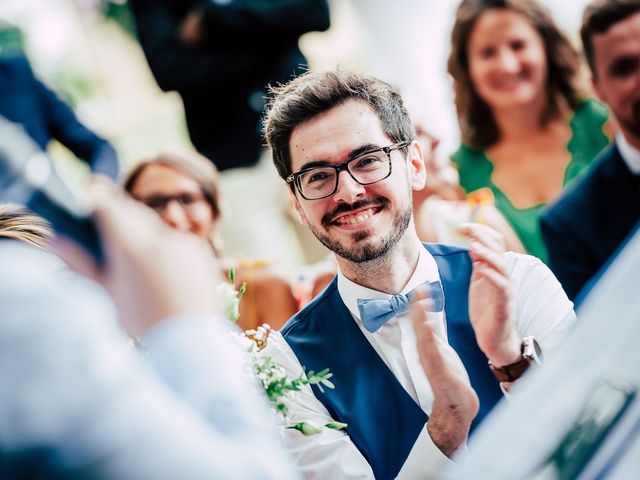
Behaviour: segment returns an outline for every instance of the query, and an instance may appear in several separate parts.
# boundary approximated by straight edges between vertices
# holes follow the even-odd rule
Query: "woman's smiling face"
[[[471,79],[478,94],[493,111],[507,110],[532,106],[539,102],[546,103],[546,88],[548,73],[546,53],[542,37],[524,15],[505,9],[489,9],[478,18],[469,38],[468,49],[468,66]]]

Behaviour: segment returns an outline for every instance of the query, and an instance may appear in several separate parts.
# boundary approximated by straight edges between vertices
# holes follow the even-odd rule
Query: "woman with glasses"
[[[458,167],[461,185],[467,193],[486,187],[492,191],[497,206],[518,236],[528,252],[546,261],[547,255],[540,233],[539,216],[545,205],[557,198],[565,186],[587,168],[609,139],[603,130],[608,117],[606,109],[600,104],[587,98],[578,86],[579,54],[555,24],[548,11],[535,0],[463,0],[458,8],[452,35],[452,48],[448,62],[448,70],[453,78],[455,99],[462,139],[462,144],[452,158]]]
[[[171,227],[210,240],[218,254],[221,249],[220,240],[216,236],[216,227],[221,215],[218,184],[218,173],[212,163],[197,154],[181,155],[165,153],[136,165],[128,174],[123,187],[133,197],[153,209]],[[222,260],[227,271],[232,268],[236,271],[235,281],[237,289],[246,281],[246,291],[240,304],[240,314],[238,325],[243,329],[251,329],[266,323],[277,329],[297,311],[297,303],[288,280],[274,265],[266,261],[240,258]]]

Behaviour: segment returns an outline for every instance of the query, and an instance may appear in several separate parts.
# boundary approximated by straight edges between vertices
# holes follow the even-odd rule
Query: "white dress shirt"
[[[640,175],[640,151],[634,147],[630,144],[622,133],[618,133],[616,136],[616,143],[623,159],[626,164],[631,171],[635,175]]]
[[[514,318],[517,330],[521,336],[534,335],[546,353],[553,350],[575,320],[573,306],[548,268],[535,257],[508,252],[506,257],[514,295]],[[428,415],[432,410],[433,394],[419,361],[411,321],[406,313],[390,320],[375,333],[371,333],[362,326],[357,305],[357,298],[390,298],[389,294],[372,290],[354,283],[338,273],[338,291],[361,331],[407,392]],[[372,470],[362,455],[344,432],[328,430],[316,436],[306,437],[295,431],[285,429],[285,439],[298,464],[310,478],[373,478]],[[425,425],[397,478],[433,478],[450,460],[433,444]],[[289,420],[293,423],[304,420],[312,420],[323,424],[332,420],[324,406],[314,395],[310,387],[306,387],[298,396]],[[423,283],[440,279],[437,266],[433,257],[421,246],[417,267],[402,293],[407,293]],[[288,370],[289,375],[298,376],[303,370],[295,355],[279,333],[274,337],[265,351]],[[442,337],[446,339],[446,324],[443,311],[428,314],[437,319]],[[336,388],[340,388],[340,378],[333,378]]]

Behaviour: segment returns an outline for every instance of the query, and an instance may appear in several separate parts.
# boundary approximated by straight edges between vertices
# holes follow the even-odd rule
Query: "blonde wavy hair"
[[[0,238],[10,238],[18,240],[43,248],[47,248],[48,241],[52,238],[53,233],[48,223],[40,217],[30,212],[22,206],[13,204],[0,204]]]

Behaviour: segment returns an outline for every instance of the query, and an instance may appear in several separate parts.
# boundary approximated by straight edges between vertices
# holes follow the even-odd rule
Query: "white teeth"
[[[354,216],[346,216],[339,219],[338,223],[355,225],[356,224],[361,223],[365,221],[372,216],[374,210],[367,210],[358,214]]]

